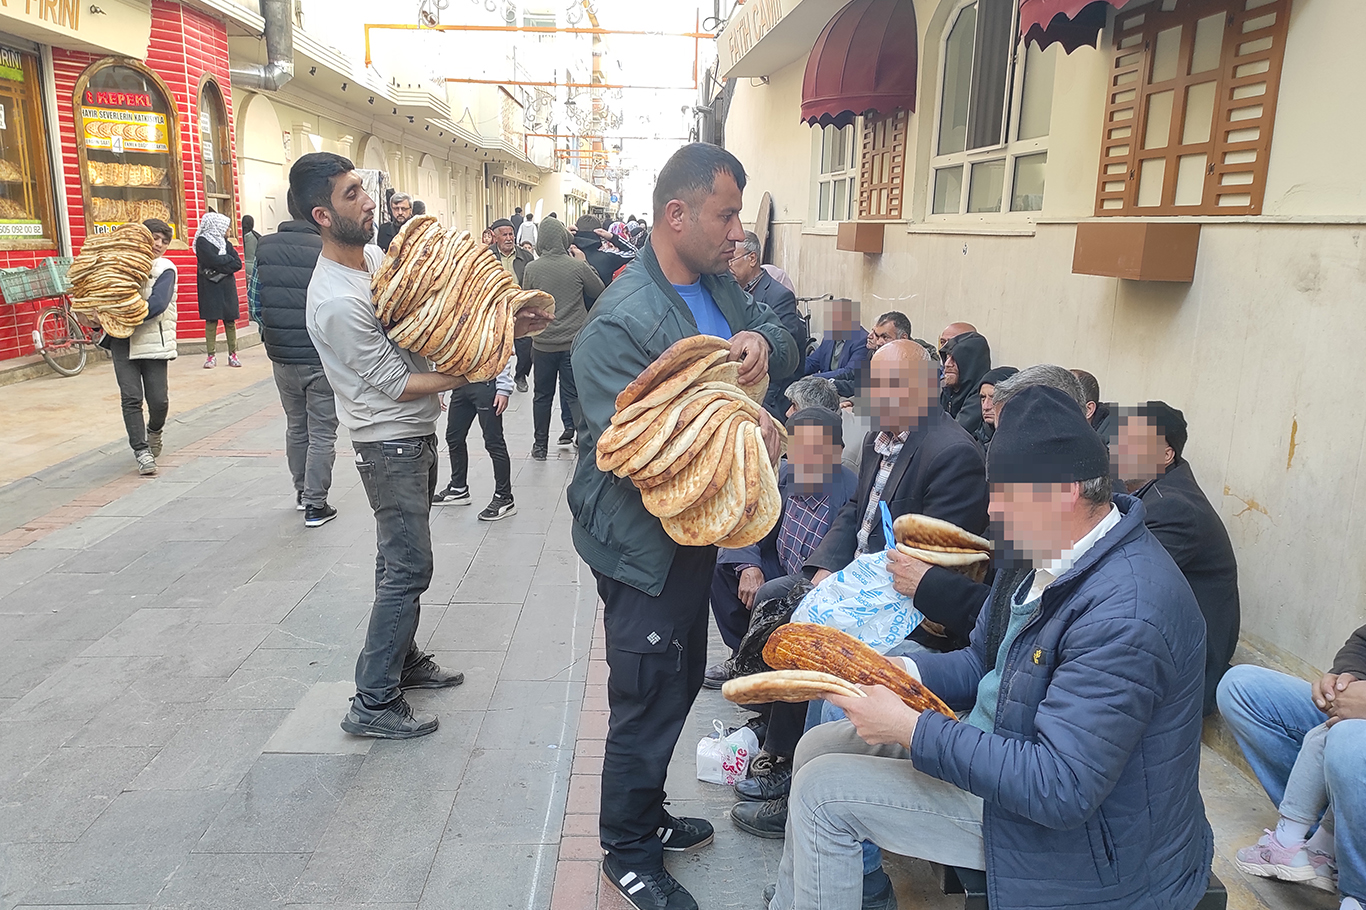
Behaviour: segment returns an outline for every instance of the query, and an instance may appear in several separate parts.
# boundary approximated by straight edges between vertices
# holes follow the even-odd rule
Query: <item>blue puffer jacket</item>
[[[1004,661],[994,735],[930,712],[923,715],[914,732],[911,755],[917,769],[981,796],[990,905],[996,910],[1092,907],[1131,910],[1191,910],[1205,893],[1214,844],[1198,787],[1205,638],[1204,622],[1190,588],[1165,550],[1145,527],[1142,503],[1122,494],[1114,499],[1124,517],[1082,559],[1044,592],[1039,611],[1019,634]],[[968,650],[916,657],[925,683],[955,708],[972,705],[983,673],[989,611],[983,609]]]

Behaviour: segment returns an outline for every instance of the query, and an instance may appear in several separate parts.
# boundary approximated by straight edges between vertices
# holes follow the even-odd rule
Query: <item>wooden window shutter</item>
[[[898,110],[877,119],[865,119],[861,136],[860,167],[859,218],[874,220],[899,220],[902,216],[902,200],[905,168],[908,115],[906,111]]]

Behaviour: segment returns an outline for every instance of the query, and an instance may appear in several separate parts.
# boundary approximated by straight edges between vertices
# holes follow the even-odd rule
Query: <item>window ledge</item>
[[[946,222],[936,222],[932,223],[908,224],[905,231],[909,234],[974,235],[978,236],[1035,237],[1036,231],[1033,224],[1022,224],[1018,226],[997,224],[997,225],[974,223],[969,224]]]
[[[802,235],[830,236],[833,237],[837,235],[838,231],[838,222],[821,222],[819,223],[804,223],[802,230]]]
[[[1322,225],[1366,225],[1366,215],[1308,215],[1274,216],[1263,215],[1221,216],[1216,215],[1146,216],[1082,216],[1038,218],[1036,224],[1063,225],[1086,223],[1119,223],[1132,222],[1155,223],[1247,224]]]

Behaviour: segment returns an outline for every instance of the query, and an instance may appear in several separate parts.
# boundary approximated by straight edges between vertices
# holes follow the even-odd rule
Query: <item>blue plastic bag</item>
[[[812,622],[839,629],[884,654],[902,641],[920,624],[924,617],[913,605],[912,599],[895,591],[887,564],[887,551],[895,544],[890,513],[885,503],[879,503],[887,550],[863,554],[847,567],[825,578],[804,598],[793,614],[791,622]]]

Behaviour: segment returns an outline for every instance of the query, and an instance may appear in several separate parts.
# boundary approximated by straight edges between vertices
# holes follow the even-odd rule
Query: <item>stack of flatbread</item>
[[[531,305],[554,315],[554,298],[543,291],[518,289],[516,282],[488,249],[466,231],[443,230],[433,216],[417,216],[407,221],[391,243],[382,266],[374,274],[371,285],[376,312],[394,342],[431,360],[436,371],[465,377],[470,382],[485,382],[500,373],[513,353],[515,313]]]
[[[947,568],[965,575],[979,583],[984,580],[993,548],[992,542],[968,532],[949,522],[919,514],[904,514],[894,521],[893,528],[898,550],[930,564]]]
[[[686,338],[671,346],[616,398],[612,424],[599,438],[596,451],[598,469],[630,478],[640,490],[646,510],[660,518],[665,531],[679,545],[736,548],[759,542],[780,518],[781,502],[776,476],[759,428],[767,379],[752,387],[739,386],[739,363],[728,362],[730,342],[714,336],[699,335]]]
[[[127,223],[118,226],[108,233],[90,236],[69,268],[68,278],[71,283],[72,310],[97,318],[107,334],[117,338],[128,338],[148,314],[147,301],[142,297],[141,290],[150,275],[154,259],[152,234],[140,223]]]

